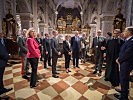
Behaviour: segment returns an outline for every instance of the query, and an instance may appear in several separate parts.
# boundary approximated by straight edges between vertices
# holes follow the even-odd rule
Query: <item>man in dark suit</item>
[[[0,95],[4,93],[8,92],[13,89],[11,88],[8,89],[4,88],[3,77],[6,65],[9,58],[9,56],[6,46],[6,42],[4,38],[3,39],[4,34],[2,33],[0,33]]]
[[[43,57],[42,48],[42,40],[41,35],[42,34],[38,33],[36,38],[36,42],[37,41],[39,45],[39,49],[41,54],[40,61],[43,61]]]
[[[79,60],[80,52],[81,44],[81,40],[79,36],[79,32],[77,31],[75,31],[75,36],[71,38],[71,45],[72,51],[73,61],[73,65],[75,69],[75,65],[76,63],[76,67],[79,68]]]
[[[69,70],[70,58],[71,60],[71,54],[72,54],[70,45],[69,36],[67,35],[66,34],[65,39],[63,42],[63,51],[65,58],[65,66],[67,74],[68,72],[72,72]]]
[[[46,64],[48,60],[48,66],[51,66],[51,59],[52,55],[51,46],[51,41],[50,36],[47,32],[45,35],[45,38],[43,40],[43,44],[42,42],[43,46],[44,58],[44,68],[47,68],[47,64]]]
[[[127,27],[124,32],[124,34],[123,32],[125,39],[126,37],[126,41],[121,48],[118,59],[116,61],[119,65],[120,63],[120,81],[121,89],[120,94],[121,94],[118,98],[121,100],[128,100],[129,88],[129,79],[130,73],[133,69],[133,26],[129,27]]]
[[[56,78],[60,77],[55,74],[59,74],[56,72],[56,66],[58,58],[61,54],[59,46],[59,42],[57,38],[58,32],[54,30],[53,33],[53,38],[51,40],[52,56],[52,77]]]
[[[92,47],[92,48],[94,51],[94,55],[95,67],[95,71],[92,73],[94,74],[98,73],[98,76],[101,76],[102,70],[103,56],[104,51],[105,49],[106,41],[105,37],[101,36],[101,30],[98,30],[97,32],[97,36],[93,38]]]
[[[22,35],[19,36],[17,41],[19,48],[19,54],[21,58],[22,65],[21,70],[22,78],[27,79],[29,78],[26,76],[30,74],[29,69],[29,63],[27,59],[26,55],[28,51],[26,44],[27,37],[26,36],[27,29],[23,29]]]

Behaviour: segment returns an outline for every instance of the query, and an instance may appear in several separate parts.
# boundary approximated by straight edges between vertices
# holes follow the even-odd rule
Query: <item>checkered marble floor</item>
[[[29,82],[21,77],[20,71],[21,69],[21,64],[16,64],[10,67],[6,67],[4,78],[4,82],[6,87],[13,87],[13,90],[8,93],[5,94],[11,98],[8,100],[117,100],[113,95],[114,93],[118,93],[113,89],[112,90],[110,83],[104,81],[104,70],[103,68],[103,73],[101,77],[99,77],[96,75],[92,74],[94,65],[90,63],[80,64],[79,67],[81,68],[73,68],[71,63],[71,72],[66,74],[64,66],[64,60],[59,58],[57,66],[58,64],[57,70],[60,74],[59,73],[59,78],[55,78],[51,77],[51,68],[49,67],[48,69],[44,69],[43,66],[42,62],[39,63],[38,70],[39,83],[38,87],[34,88],[34,89],[29,87]],[[133,100],[133,84],[130,86],[132,87],[130,90],[130,99]]]

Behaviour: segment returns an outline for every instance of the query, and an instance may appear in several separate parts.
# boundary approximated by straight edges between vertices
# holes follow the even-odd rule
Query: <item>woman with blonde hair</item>
[[[32,70],[31,76],[30,87],[33,88],[37,86],[36,84],[37,78],[37,74],[38,60],[40,58],[40,54],[39,45],[35,39],[36,34],[34,28],[29,28],[27,32],[28,39],[27,40],[27,45],[28,49],[27,56],[29,62],[30,62]]]

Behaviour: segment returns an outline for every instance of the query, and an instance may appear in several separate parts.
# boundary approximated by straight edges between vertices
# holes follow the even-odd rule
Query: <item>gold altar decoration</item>
[[[69,14],[64,18],[61,16],[62,17],[58,18],[57,23],[57,30],[58,30],[60,34],[71,34],[73,30],[74,31],[76,30],[81,31],[80,25],[81,27],[81,20],[76,16],[74,19],[73,16],[70,14]]]

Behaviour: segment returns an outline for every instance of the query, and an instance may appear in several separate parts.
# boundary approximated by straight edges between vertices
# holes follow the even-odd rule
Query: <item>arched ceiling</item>
[[[24,13],[28,12],[26,13],[31,12],[31,7],[30,9],[31,4],[30,6],[31,2],[27,2],[27,0],[16,0],[16,12],[19,13]]]

